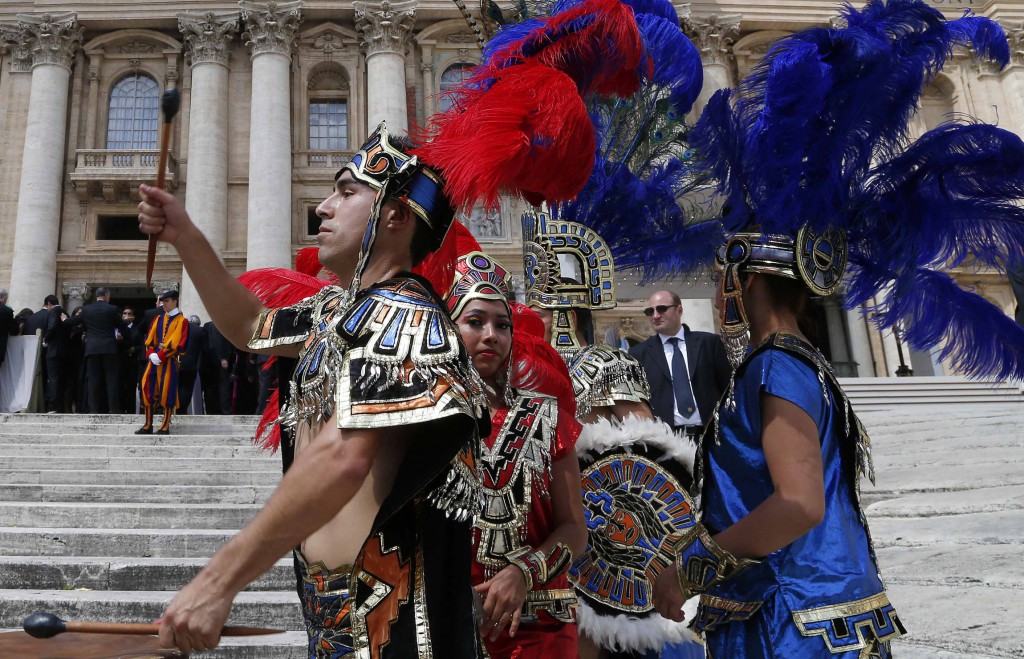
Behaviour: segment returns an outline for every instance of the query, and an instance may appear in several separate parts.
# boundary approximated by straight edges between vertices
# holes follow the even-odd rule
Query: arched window
[[[133,74],[122,79],[113,87],[110,97],[107,136],[107,149],[136,150],[157,148],[160,98],[160,87],[153,78],[140,74]]]
[[[341,151],[348,149],[348,103],[349,83],[344,71],[335,65],[322,64],[313,70],[308,81],[309,97],[309,149],[315,151]]]
[[[452,105],[451,91],[459,87],[472,73],[473,66],[465,63],[456,63],[448,67],[442,72],[440,82],[440,95],[438,101],[438,111],[441,112],[447,111]]]

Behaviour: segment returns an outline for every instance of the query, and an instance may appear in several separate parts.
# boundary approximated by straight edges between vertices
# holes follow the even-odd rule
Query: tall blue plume
[[[919,0],[872,0],[861,10],[844,7],[845,28],[805,30],[776,42],[736,92],[715,94],[689,137],[700,156],[700,170],[716,180],[723,204],[722,222],[728,234],[743,230],[794,236],[803,227],[844,229],[850,244],[846,304],[852,307],[878,301],[873,319],[880,328],[901,326],[910,345],[925,351],[942,345],[943,355],[967,375],[1024,378],[1024,330],[975,293],[962,289],[941,268],[985,266],[999,270],[1024,258],[1024,141],[998,127],[972,122],[951,123],[936,128],[907,146],[908,124],[917,109],[922,87],[937,75],[956,47],[969,48],[975,56],[1004,66],[1010,58],[1005,32],[994,21],[969,14],[948,22],[938,10]]]
[[[688,143],[689,128],[684,119],[698,96],[703,82],[703,70],[699,52],[681,30],[674,7],[666,0],[624,0],[634,11],[650,66],[639,90],[633,97],[615,102],[591,101],[589,109],[598,139],[592,176],[576,199],[551,210],[554,215],[592,227],[611,246],[617,269],[638,269],[644,281],[682,272],[686,260],[681,252],[665,249],[668,240],[687,240],[696,252],[718,242],[723,235],[718,221],[706,222],[710,211],[689,199],[706,183],[705,176],[698,174],[692,164],[693,152]],[[573,4],[574,0],[563,0],[557,8]],[[712,242],[693,243],[696,239]]]

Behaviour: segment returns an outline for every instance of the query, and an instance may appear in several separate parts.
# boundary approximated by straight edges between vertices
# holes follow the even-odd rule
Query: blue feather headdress
[[[922,351],[943,344],[942,356],[967,375],[1024,378],[1024,330],[981,297],[961,287],[942,269],[975,263],[1001,269],[1024,258],[1024,143],[1016,135],[993,126],[970,122],[946,123],[907,145],[907,129],[924,85],[938,73],[957,46],[970,48],[976,56],[1005,66],[1010,57],[1005,33],[995,22],[968,14],[948,22],[937,10],[918,0],[871,0],[862,11],[844,7],[845,29],[808,29],[778,41],[736,92],[720,91],[711,100],[691,135],[705,173],[717,180],[723,200],[722,223],[733,240],[719,254],[719,263],[736,271],[753,270],[801,278],[818,293],[835,290],[843,269],[819,290],[801,264],[801,249],[824,246],[847,258],[846,305],[852,307],[877,301],[873,321],[881,329],[902,325],[908,343]],[[774,270],[763,267],[771,242],[781,235],[793,243],[791,262]]]
[[[550,209],[553,217],[582,224],[601,236],[609,246],[616,270],[636,270],[645,282],[681,273],[690,261],[682,251],[665,250],[666,244],[702,246],[723,236],[719,222],[702,222],[709,212],[694,200],[694,191],[707,186],[706,176],[698,172],[693,163],[693,152],[688,143],[689,126],[684,119],[696,100],[703,84],[703,70],[699,51],[682,32],[675,8],[665,0],[624,0],[634,11],[649,64],[639,90],[627,99],[589,99],[588,108],[597,138],[593,172],[578,197]],[[558,8],[573,4],[573,0],[562,0]]]

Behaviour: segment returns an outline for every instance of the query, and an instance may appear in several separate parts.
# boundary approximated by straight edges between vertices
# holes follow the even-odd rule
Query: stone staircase
[[[134,436],[140,416],[41,415],[0,415],[0,630],[19,629],[25,616],[39,609],[49,610],[69,621],[151,622],[159,617],[172,595],[200,570],[210,556],[257,512],[280,478],[280,457],[257,452],[250,441],[256,422],[254,417],[183,416],[176,419],[170,436]],[[229,624],[288,629],[287,634],[224,640],[217,650],[192,656],[231,659],[291,659],[305,656],[305,639],[289,556],[237,597]]]
[[[1019,406],[1020,413],[1024,415],[1024,393],[1021,383],[971,380],[961,377],[865,377],[861,378],[840,378],[840,382],[857,411],[864,412],[898,408],[908,411],[926,406],[964,405],[979,406],[1006,405]]]

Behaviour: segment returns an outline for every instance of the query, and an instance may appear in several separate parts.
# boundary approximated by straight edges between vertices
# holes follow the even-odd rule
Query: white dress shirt
[[[682,352],[684,362],[689,370],[687,351],[685,347],[685,330],[681,326],[678,333],[673,336],[658,335],[662,342],[665,356],[671,376],[672,372],[672,366],[675,346],[669,341],[673,338],[678,338],[677,346]],[[687,416],[682,415],[679,410],[674,391],[672,396],[673,404],[674,426],[692,426],[702,425],[701,416],[695,405],[694,414]],[[696,401],[691,382],[689,384],[694,401]]]

